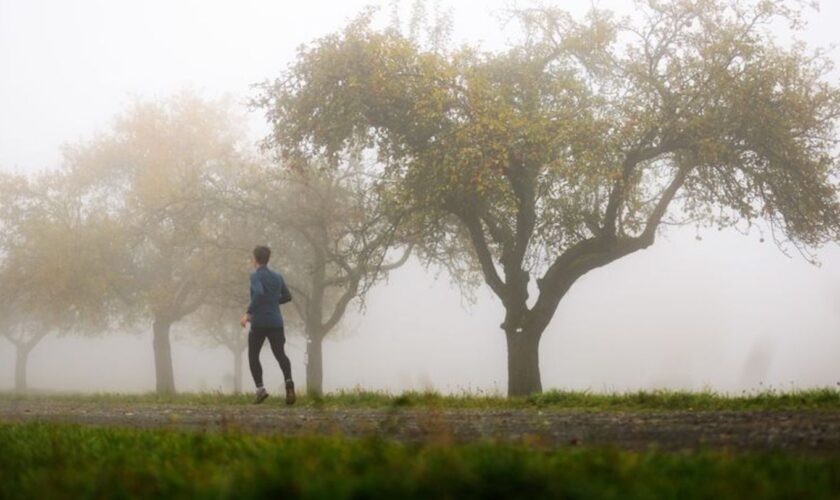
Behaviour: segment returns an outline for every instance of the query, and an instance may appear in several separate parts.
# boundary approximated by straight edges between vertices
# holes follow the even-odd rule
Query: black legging
[[[262,369],[259,357],[261,349],[266,338],[268,338],[271,349],[280,366],[284,376],[285,381],[292,381],[290,361],[284,350],[285,338],[283,327],[275,328],[270,328],[252,327],[248,339],[248,352],[250,369],[255,383],[257,387],[263,387]]]

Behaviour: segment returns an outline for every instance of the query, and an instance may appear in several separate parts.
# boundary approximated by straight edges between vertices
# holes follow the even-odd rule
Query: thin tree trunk
[[[15,372],[15,392],[25,392],[27,389],[27,366],[30,349],[23,345],[18,345],[16,349]]]
[[[311,395],[321,395],[323,392],[323,358],[322,351],[323,335],[313,335],[308,338],[306,357],[306,381],[307,393]]]
[[[174,394],[175,390],[173,364],[171,353],[170,332],[171,322],[160,319],[155,319],[153,326],[153,342],[156,376],[156,393],[163,395]]]
[[[234,393],[239,394],[242,392],[242,387],[243,377],[242,373],[243,365],[243,350],[239,349],[233,349],[234,365]]]
[[[47,331],[41,331],[27,340],[22,340],[19,342],[12,342],[16,347],[15,376],[15,390],[18,392],[24,392],[28,390],[27,373],[28,360],[32,351],[36,346],[46,335]]]
[[[517,332],[514,327],[506,331],[508,362],[508,397],[525,396],[541,392],[542,388],[539,364],[539,343],[541,334],[525,330]]]

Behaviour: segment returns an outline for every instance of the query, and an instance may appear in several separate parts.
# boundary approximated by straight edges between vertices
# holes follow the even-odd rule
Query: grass
[[[379,439],[353,439],[337,437],[303,437],[257,436],[234,433],[210,433],[108,428],[33,423],[0,425],[0,498],[247,498],[292,496],[306,498],[636,498],[837,498],[840,493],[840,458],[773,454],[733,454],[709,450],[692,453],[636,452],[587,448],[546,450],[520,444],[478,443],[453,446],[431,445],[407,445]]]
[[[410,392],[395,394],[357,390],[332,393],[319,397],[301,397],[296,406],[315,408],[400,408],[485,409],[527,409],[609,411],[643,411],[782,410],[840,410],[840,390],[833,388],[795,391],[779,391],[771,389],[755,392],[746,392],[736,395],[719,394],[714,392],[648,391],[606,394],[554,390],[524,398],[507,398],[500,396],[476,394],[444,395],[433,392]],[[231,405],[249,404],[251,396],[216,393],[187,393],[170,396],[159,396],[153,393],[141,394],[122,394],[110,393],[88,394],[52,393],[18,394],[6,392],[0,394],[0,400],[47,400],[83,403],[128,404]],[[275,391],[275,398],[269,399],[268,404],[281,405],[280,391]]]

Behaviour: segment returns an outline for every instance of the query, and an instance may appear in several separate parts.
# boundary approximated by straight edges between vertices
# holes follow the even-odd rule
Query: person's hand
[[[240,322],[241,327],[245,328],[245,327],[250,320],[251,319],[250,314],[246,313],[241,317]]]

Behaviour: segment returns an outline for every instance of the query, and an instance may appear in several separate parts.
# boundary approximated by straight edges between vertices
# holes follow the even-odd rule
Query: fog
[[[734,231],[696,230],[692,228],[667,229],[653,247],[586,274],[563,300],[539,347],[543,387],[601,392],[664,388],[736,392],[770,387],[784,389],[840,385],[836,359],[840,349],[840,250],[834,244],[819,251],[820,267],[812,265],[796,253],[787,256],[757,233],[743,235]],[[0,170],[29,173],[60,164],[62,144],[85,139],[105,127],[131,96],[163,96],[189,86],[211,96],[229,94],[244,102],[251,84],[276,76],[294,56],[297,46],[341,27],[371,1],[241,2],[0,1]],[[370,291],[362,311],[354,308],[324,345],[324,389],[438,390],[504,393],[507,378],[505,337],[499,327],[505,311],[485,287],[477,289],[474,302],[465,299],[445,273],[412,260]],[[31,354],[28,369],[29,387],[46,390],[145,392],[155,388],[151,331],[89,338],[49,336]],[[230,352],[202,347],[178,325],[174,328],[175,383],[179,391],[231,390]],[[506,35],[495,16],[509,1],[451,1],[456,41],[483,41],[488,48],[503,47]],[[840,3],[824,1],[821,12],[808,15],[807,42],[823,46],[839,43]],[[0,390],[13,388],[15,354],[12,345],[0,339]],[[295,376],[302,379],[305,341],[292,330],[287,345]],[[266,347],[262,358],[268,387],[279,387],[283,378]],[[251,134],[255,141],[268,131],[259,113],[250,114]],[[626,12],[628,1],[601,1],[596,4]],[[572,11],[584,12],[590,1],[561,2]],[[831,57],[840,64],[840,53],[834,49]],[[251,387],[246,365],[245,388]]]

